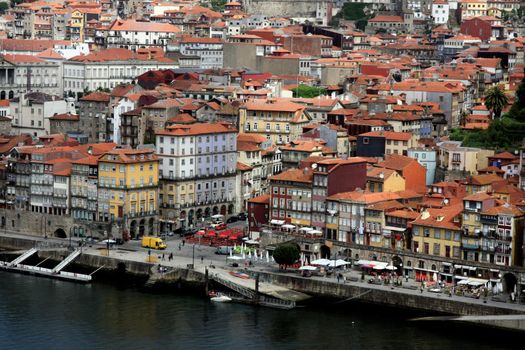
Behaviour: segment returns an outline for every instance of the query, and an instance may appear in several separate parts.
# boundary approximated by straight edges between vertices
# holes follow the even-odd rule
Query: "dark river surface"
[[[365,305],[328,303],[286,311],[235,304],[214,304],[201,297],[168,293],[145,293],[131,287],[123,288],[106,283],[78,284],[31,276],[0,272],[0,349],[248,349],[461,349],[523,349],[524,334],[513,333],[452,323],[428,323],[407,321],[416,315],[393,309],[386,309]]]

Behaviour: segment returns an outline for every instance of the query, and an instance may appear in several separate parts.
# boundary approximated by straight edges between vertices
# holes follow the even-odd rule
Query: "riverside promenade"
[[[286,271],[280,270],[276,264],[264,260],[252,261],[252,266],[232,267],[226,256],[213,254],[213,247],[186,245],[177,251],[178,241],[170,243],[172,249],[168,251],[149,251],[138,246],[127,246],[111,248],[108,254],[103,245],[83,247],[78,263],[95,269],[102,267],[108,270],[116,270],[119,264],[125,267],[128,272],[151,276],[159,264],[171,271],[178,271],[178,278],[204,285],[205,270],[222,276],[239,283],[250,289],[255,288],[252,284],[256,275],[261,279],[260,292],[269,295],[276,295],[286,290],[290,290],[317,298],[331,299],[335,302],[362,302],[393,307],[424,311],[426,315],[444,315],[471,316],[466,321],[525,331],[525,309],[525,305],[515,303],[495,301],[490,299],[477,299],[455,295],[451,297],[442,293],[433,293],[427,290],[421,292],[418,287],[420,284],[410,279],[401,286],[371,284],[361,280],[359,271],[350,269],[343,272],[347,282],[339,281],[333,276],[329,277],[314,276],[306,278],[301,276],[299,272],[290,270]],[[0,247],[13,249],[14,244],[20,249],[36,245],[41,241],[30,236],[21,236],[12,234],[7,237],[0,235]],[[42,252],[42,258],[51,257],[59,261],[68,251],[51,252],[47,250]],[[245,272],[253,279],[242,279],[230,275],[230,271]],[[508,319],[491,320],[489,315],[522,315]],[[68,246],[68,241],[55,239],[47,243]],[[12,243],[9,247],[4,246],[6,238]],[[168,259],[170,252],[174,255],[173,261]],[[475,320],[475,316],[484,316],[484,319]]]

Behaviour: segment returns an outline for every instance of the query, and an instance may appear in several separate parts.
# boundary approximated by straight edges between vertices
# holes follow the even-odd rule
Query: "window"
[[[369,138],[367,137],[363,137],[363,144],[369,144]]]

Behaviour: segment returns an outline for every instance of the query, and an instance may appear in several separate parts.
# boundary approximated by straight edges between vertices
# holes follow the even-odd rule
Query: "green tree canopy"
[[[508,99],[503,90],[498,86],[494,86],[487,90],[485,97],[485,105],[493,114],[495,118],[499,118],[503,109],[508,103]]]
[[[326,89],[317,87],[308,86],[308,85],[301,84],[296,88],[292,89],[293,95],[295,97],[307,98],[311,98],[326,94],[327,93]]]
[[[300,256],[300,251],[297,245],[288,243],[277,246],[273,253],[273,257],[276,262],[281,265],[291,265],[295,263],[299,260]]]

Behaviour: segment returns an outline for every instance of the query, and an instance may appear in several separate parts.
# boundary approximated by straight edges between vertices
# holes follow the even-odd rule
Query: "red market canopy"
[[[211,230],[207,232],[206,235],[208,237],[213,237],[217,236],[217,233],[215,231]]]
[[[229,231],[222,231],[224,232],[220,232],[218,235],[219,238],[228,238],[231,232]]]
[[[204,235],[205,233],[206,232],[202,230],[195,233],[197,234],[194,235]]]

